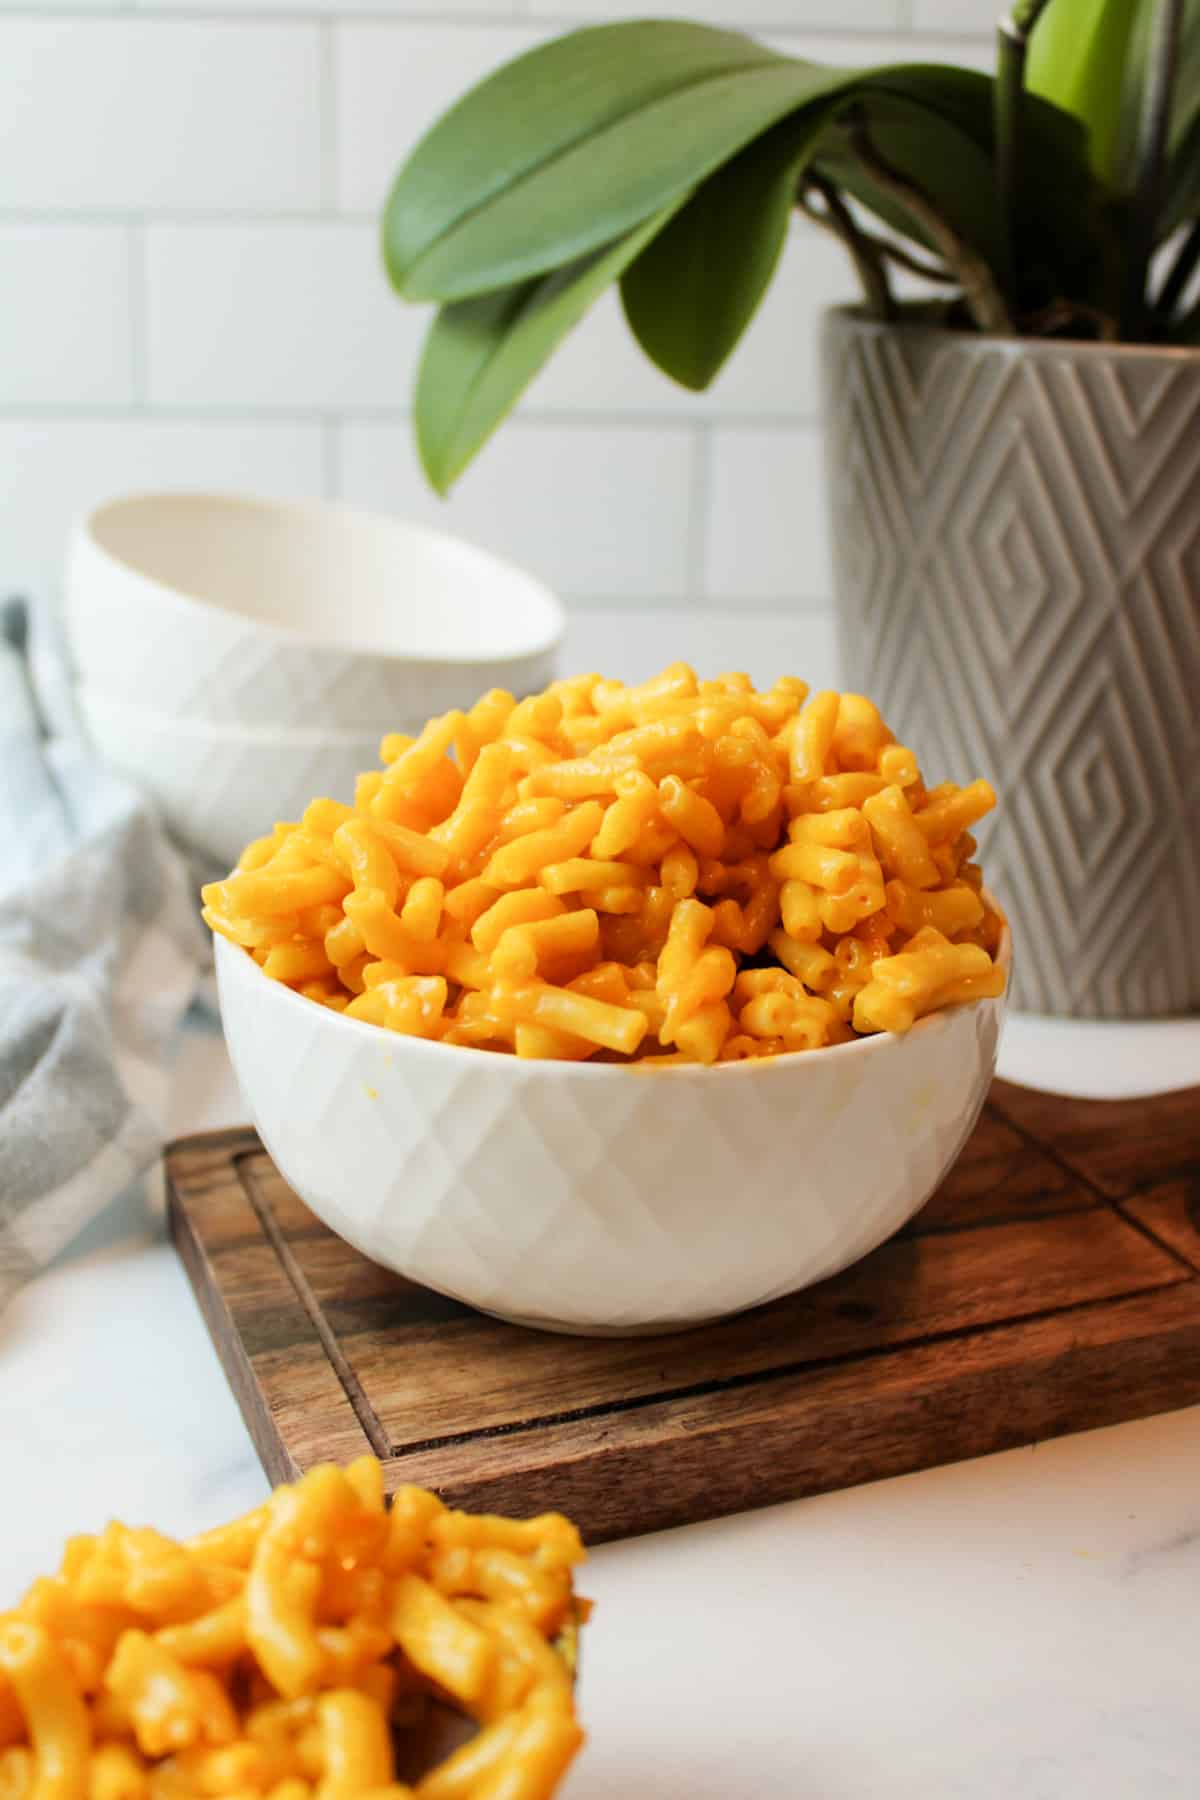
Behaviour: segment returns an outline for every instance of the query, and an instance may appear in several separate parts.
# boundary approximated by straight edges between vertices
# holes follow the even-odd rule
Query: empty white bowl
[[[327,1010],[269,979],[245,952],[219,938],[216,959],[225,1035],[241,1091],[267,1149],[291,1187],[326,1224],[370,1258],[424,1285],[515,1322],[572,1333],[632,1334],[684,1327],[756,1305],[813,1283],[857,1260],[901,1227],[936,1189],[975,1124],[992,1076],[1004,1002],[987,999],[929,1016],[904,1037],[879,1035],[838,1047],[710,1068],[694,1065],[646,1067],[530,1060],[400,1036]]]
[[[94,694],[182,719],[382,732],[417,728],[432,714],[469,703],[493,685],[528,694],[550,681],[565,622],[560,604],[543,583],[500,559],[439,532],[332,504],[196,494],[149,494],[112,500],[87,515],[74,530],[68,561],[66,603],[68,630],[78,675]]]
[[[169,831],[183,845],[225,868],[231,867],[248,841],[269,832],[276,820],[296,820],[316,794],[351,802],[357,773],[378,765],[379,733],[366,730],[353,733],[219,724],[183,719],[113,701],[82,686],[76,694],[85,729],[104,758],[152,796]]]

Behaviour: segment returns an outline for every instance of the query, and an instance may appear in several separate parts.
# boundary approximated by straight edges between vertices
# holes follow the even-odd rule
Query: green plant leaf
[[[1200,0],[1185,0],[1170,120],[1165,203],[1158,234],[1160,240],[1196,216],[1200,203]],[[1123,170],[1132,171],[1141,102],[1145,85],[1155,9],[1147,4],[1140,13],[1133,37],[1126,73],[1122,126]]]
[[[999,276],[1004,267],[1004,239],[994,175],[994,82],[975,71],[915,65],[872,72],[859,97],[871,143],[887,164],[922,191],[959,238],[979,253]],[[1023,117],[1028,168],[1054,170],[1054,180],[1028,180],[1021,189],[1019,222],[1022,262],[1012,303],[1022,311],[1061,294],[1086,300],[1097,280],[1097,223],[1102,193],[1087,168],[1085,132],[1075,118],[1031,96]],[[931,250],[941,251],[903,204],[871,178],[854,154],[845,131],[836,120],[826,128],[813,162],[817,170],[877,215],[887,226]]]
[[[738,341],[762,299],[782,249],[795,200],[797,176],[825,119],[815,108],[798,121],[789,120],[772,129],[708,178],[626,271],[620,282],[625,315],[643,350],[671,377],[694,391],[708,386]]]
[[[704,116],[710,97],[717,106],[739,75],[788,73],[793,64],[743,35],[677,21],[607,25],[569,33],[506,64],[460,99],[418,143],[397,177],[384,216],[385,259],[395,287],[410,297],[449,299],[534,274],[611,239],[665,202],[677,177],[668,171],[665,192],[660,178],[638,217],[627,203],[619,217],[604,209],[601,175],[610,178],[631,130],[654,165],[670,164],[672,149],[682,149],[686,161],[704,135]],[[526,263],[505,252],[505,233],[528,228],[545,202],[570,210],[579,176],[592,172],[602,191],[577,206],[584,234],[555,212]],[[503,228],[499,247],[484,244],[498,209]],[[584,242],[589,225],[597,235]]]
[[[957,121],[950,121],[933,108],[917,105],[887,88],[871,86],[859,96],[865,125],[872,147],[889,166],[922,191],[956,234],[995,265],[1001,242],[990,155]],[[845,132],[834,125],[818,148],[814,163],[819,172],[869,208],[888,225],[930,248],[935,248],[913,216],[862,167]]]
[[[444,235],[408,274],[403,289],[409,298],[458,298],[538,273],[597,248],[687,192],[755,137],[807,102],[836,90],[846,77],[781,62],[772,67],[745,70],[691,86],[651,104],[551,160]]]
[[[668,207],[611,246],[545,276],[444,306],[436,315],[427,336],[418,372],[414,400],[414,419],[419,453],[427,476],[437,491],[444,494],[511,408],[545,361],[593,302],[668,222],[674,209]]]
[[[899,195],[865,174],[841,121],[852,104],[862,108],[874,152],[923,195],[973,251],[996,265],[1001,247],[992,169],[992,82],[968,70],[920,65],[864,71],[828,69],[775,54],[737,34],[668,22],[649,22],[574,32],[496,72],[433,127],[399,175],[385,214],[384,246],[390,277],[406,297],[443,300],[426,342],[414,401],[421,459],[434,486],[446,492],[559,342],[608,283],[622,277],[627,316],[644,347],[661,366],[691,387],[706,385],[736,342],[770,281],[785,235],[797,177],[808,158],[900,232],[926,242]],[[1093,193],[1080,125],[1054,107],[1032,99],[1027,109],[1030,166],[1053,171],[1054,179],[1030,184],[1029,215],[1037,231],[1021,238],[1064,271],[1083,261],[1092,243]]]
[[[1167,173],[1166,194],[1158,235],[1160,241],[1171,236],[1180,226],[1191,222],[1200,212],[1200,109],[1192,118],[1189,128],[1170,156]]]
[[[1038,95],[1078,118],[1087,132],[1090,164],[1097,176],[1113,189],[1123,186],[1126,140],[1122,120],[1122,105],[1132,44],[1139,15],[1150,11],[1143,0],[1056,0],[1045,9],[1032,34],[1026,67],[1026,85],[1030,93]]]
[[[698,185],[784,119],[859,98],[869,105],[882,150],[917,179],[959,233],[993,262],[1001,252],[991,167],[991,81],[978,73],[937,65],[861,71],[828,68],[775,54],[737,34],[654,20],[569,33],[504,67],[465,97],[425,136],[397,178],[384,219],[384,256],[394,285],[409,299],[453,300],[513,284],[601,248]],[[1045,106],[1030,109],[1036,151],[1051,153],[1056,181],[1030,185],[1065,193],[1057,214],[1070,242],[1079,238],[1073,162],[1079,161],[1066,118]],[[899,228],[914,233],[913,222],[860,177],[853,190]],[[849,183],[851,159],[842,159],[835,174]]]

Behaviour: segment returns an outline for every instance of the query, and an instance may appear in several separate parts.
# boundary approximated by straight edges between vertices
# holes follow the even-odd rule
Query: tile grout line
[[[191,406],[166,403],[153,407],[24,402],[19,404],[0,403],[0,417],[10,420],[119,423],[149,410],[160,421],[267,424],[312,423],[331,416],[348,425],[382,428],[406,427],[412,416],[408,408],[344,406],[331,413],[318,402],[285,406],[274,403],[223,403]],[[554,412],[541,410],[513,413],[511,423],[541,431],[563,429],[580,431],[710,433],[715,431],[818,434],[821,422],[816,414],[766,415],[738,412],[690,419],[673,414],[576,409]]]
[[[449,13],[433,8],[401,13],[385,6],[352,6],[335,14],[315,4],[307,6],[287,0],[278,7],[258,5],[243,8],[233,4],[138,4],[138,0],[108,0],[102,5],[56,4],[7,6],[0,16],[0,23],[53,19],[87,21],[109,19],[228,24],[310,24],[324,19],[340,23],[427,27],[495,28],[533,26],[564,32],[590,24],[624,22],[604,13],[532,12],[525,0],[515,0],[519,10],[506,13],[465,9]],[[989,40],[989,32],[919,27],[912,21],[912,0],[899,0],[893,25],[858,25],[838,22],[781,24],[779,20],[751,17],[738,21],[735,29],[807,40],[861,38],[865,40],[910,35],[943,43],[974,47]]]
[[[51,228],[67,229],[80,226],[124,226],[134,222],[177,229],[232,229],[258,225],[314,225],[332,218],[346,227],[373,226],[378,215],[374,210],[354,208],[328,212],[321,205],[292,208],[244,208],[234,205],[223,208],[147,208],[139,206],[52,207],[25,207],[0,204],[0,225],[35,224]],[[4,19],[0,14],[0,30]]]
[[[321,460],[323,497],[327,500],[337,500],[342,499],[341,464],[339,428],[339,418],[335,415],[327,415],[321,419]]]
[[[129,331],[131,383],[135,414],[142,415],[147,409],[149,384],[147,367],[148,269],[145,223],[139,220],[127,226],[127,244],[129,287]]]
[[[694,464],[692,478],[686,550],[686,573],[687,597],[689,605],[698,608],[704,602],[706,584],[707,528],[711,481],[712,439],[711,430],[706,422],[696,430],[693,452]]]
[[[717,596],[665,596],[661,594],[600,594],[569,589],[560,593],[568,610],[582,617],[605,613],[632,613],[638,611],[687,612],[698,622],[715,622],[722,619],[773,622],[785,617],[795,617],[807,620],[832,619],[835,606],[831,598],[806,598],[790,593],[766,597],[724,594]]]

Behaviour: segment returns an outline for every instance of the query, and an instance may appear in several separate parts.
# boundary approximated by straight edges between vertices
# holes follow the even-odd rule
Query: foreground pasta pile
[[[638,688],[590,675],[562,681],[519,703],[501,691],[429,722],[419,736],[384,739],[381,769],[361,775],[353,807],[322,799],[248,848],[231,877],[204,889],[206,920],[254,956],[267,973],[316,1002],[396,1031],[530,1057],[729,1061],[837,1044],[861,1033],[907,1030],[924,1012],[1003,991],[1003,974],[993,961],[1002,923],[983,898],[970,827],[995,804],[987,782],[926,788],[912,753],[896,743],[871,701],[853,694],[816,693],[789,677],[760,694],[742,674],[704,682],[681,663]]]
[[[101,1535],[70,1540],[59,1574],[37,1581],[14,1612],[0,1616],[0,1795],[5,1800],[187,1800],[203,1796],[280,1800],[546,1800],[583,1739],[572,1705],[573,1632],[583,1604],[573,1600],[571,1570],[583,1554],[576,1528],[557,1514],[522,1522],[451,1512],[423,1489],[403,1488],[385,1513],[379,1464],[366,1458],[344,1470],[323,1465],[244,1518],[183,1544],[113,1523]],[[479,1734],[411,1787],[396,1779],[396,1763],[434,1695],[481,1723]]]

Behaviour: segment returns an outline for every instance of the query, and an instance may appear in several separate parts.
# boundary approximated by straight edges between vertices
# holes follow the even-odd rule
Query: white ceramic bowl
[[[533,577],[492,555],[433,530],[321,502],[294,503],[202,494],[152,494],[112,500],[87,515],[74,530],[68,561],[66,603],[68,630],[78,675],[95,694],[183,719],[373,731],[414,729],[439,710],[470,703],[491,686],[528,694],[551,680],[565,617],[555,596]]]
[[[114,702],[85,687],[76,690],[80,711],[89,736],[106,761],[126,774],[154,799],[169,831],[179,842],[225,868],[231,867],[247,842],[270,831],[276,820],[296,819],[316,795],[351,801],[357,772],[378,766],[379,733],[369,731],[353,733],[232,725],[174,719],[165,714]]]
[[[935,1190],[974,1126],[992,1075],[1004,1003],[989,999],[929,1016],[904,1037],[876,1036],[835,1048],[719,1067],[594,1065],[530,1060],[403,1037],[323,1009],[267,978],[245,952],[218,939],[216,961],[225,1034],[243,1097],[272,1158],[295,1191],[327,1225],[368,1256],[418,1282],[515,1322],[575,1333],[637,1333],[682,1327],[741,1310],[818,1281],[857,1260],[901,1227]]]

